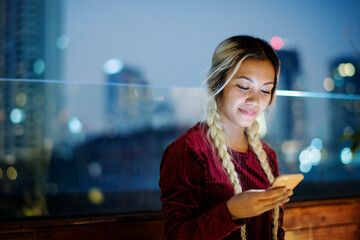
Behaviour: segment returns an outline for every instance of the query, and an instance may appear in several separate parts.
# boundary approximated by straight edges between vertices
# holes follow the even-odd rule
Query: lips
[[[247,110],[243,109],[239,109],[241,113],[247,116],[251,117],[255,116],[257,112],[255,111]]]

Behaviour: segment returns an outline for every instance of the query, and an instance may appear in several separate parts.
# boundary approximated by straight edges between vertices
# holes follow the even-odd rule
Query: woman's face
[[[236,73],[223,90],[219,100],[220,100],[219,108],[222,121],[225,127],[226,128],[231,129],[244,128],[250,126],[255,120],[266,108],[269,104],[271,97],[271,93],[274,86],[275,72],[273,65],[269,60],[245,59]]]

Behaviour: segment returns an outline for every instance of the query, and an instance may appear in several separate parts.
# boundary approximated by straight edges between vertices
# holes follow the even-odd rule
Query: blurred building
[[[291,173],[299,172],[299,154],[304,147],[308,144],[307,139],[308,139],[306,127],[307,119],[307,101],[302,97],[291,96],[291,91],[304,91],[307,84],[301,70],[299,55],[297,51],[289,40],[285,41],[278,37],[271,38],[271,46],[276,50],[281,64],[280,73],[277,90],[289,91],[285,96],[279,95],[276,100],[274,108],[270,108],[270,113],[268,117],[269,132],[269,139],[264,139],[267,141],[274,144],[272,146],[276,152],[279,160],[279,168],[283,171]],[[273,121],[274,117],[271,115],[275,115],[276,121]]]
[[[148,127],[148,125],[152,110],[150,101],[152,96],[151,91],[147,86],[147,82],[141,71],[134,67],[128,66],[124,66],[120,60],[112,59],[105,63],[104,68],[117,64],[117,69],[113,68],[113,72],[105,69],[108,85],[106,97],[107,99],[105,107],[108,121],[112,131],[123,134],[127,134],[137,130],[141,130]]]
[[[143,131],[146,129],[152,128],[156,129],[169,127],[169,123],[173,123],[174,111],[173,107],[167,98],[166,102],[163,97],[157,100],[154,96],[155,89],[149,86],[144,76],[140,70],[132,66],[124,65],[122,61],[118,59],[110,59],[104,65],[104,71],[106,74],[108,85],[106,97],[107,99],[105,108],[109,126],[112,133],[127,134],[134,132]]]
[[[281,138],[284,140],[288,140],[295,139],[299,140],[305,138],[306,114],[305,102],[302,98],[292,97],[281,98],[281,101],[277,102],[278,106],[276,106],[278,113],[283,121],[282,128],[285,129],[278,134],[282,134]],[[300,73],[300,64],[298,54],[296,50],[278,50],[277,53],[281,63],[281,67],[278,88],[280,90],[305,91],[305,86],[304,80]]]
[[[59,133],[56,124],[57,111],[60,107],[61,85],[44,81],[42,79],[61,79],[61,48],[58,41],[61,33],[61,0],[48,1],[44,0],[0,0],[0,79],[0,127],[0,163],[4,170],[13,165],[14,180],[23,181],[30,185],[30,177],[25,181],[26,177],[33,176],[34,172],[40,171],[45,165],[47,150],[52,144],[49,136],[55,136]],[[25,159],[30,161],[34,160],[35,165],[30,165],[25,169],[16,167],[24,164],[18,163]],[[4,191],[13,191],[8,186]]]
[[[344,141],[340,140],[341,136],[355,133],[360,127],[360,101],[351,99],[330,99],[329,109],[330,128],[332,143],[331,151],[336,152],[336,163],[341,164],[339,160],[344,161],[344,150],[348,149],[351,145],[350,140]],[[344,57],[340,57],[332,61],[329,66],[329,77],[324,80],[324,86],[325,90],[331,93],[354,95],[360,95],[360,59],[355,57],[346,56]],[[360,164],[360,159],[358,159],[358,164]],[[357,155],[356,159],[360,157]]]

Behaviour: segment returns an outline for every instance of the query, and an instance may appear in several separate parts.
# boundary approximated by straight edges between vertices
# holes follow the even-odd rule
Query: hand
[[[234,220],[241,218],[247,218],[257,216],[276,207],[280,206],[290,200],[287,198],[293,194],[292,190],[286,189],[285,187],[281,187],[281,188],[261,190],[248,190],[239,194],[235,195],[227,201],[227,207],[231,217]]]

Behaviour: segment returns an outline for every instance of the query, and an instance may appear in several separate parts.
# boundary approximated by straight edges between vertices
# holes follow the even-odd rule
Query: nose
[[[259,105],[260,101],[260,98],[259,93],[257,93],[253,91],[249,93],[249,95],[246,100],[246,104],[251,105],[255,105],[253,106]]]

